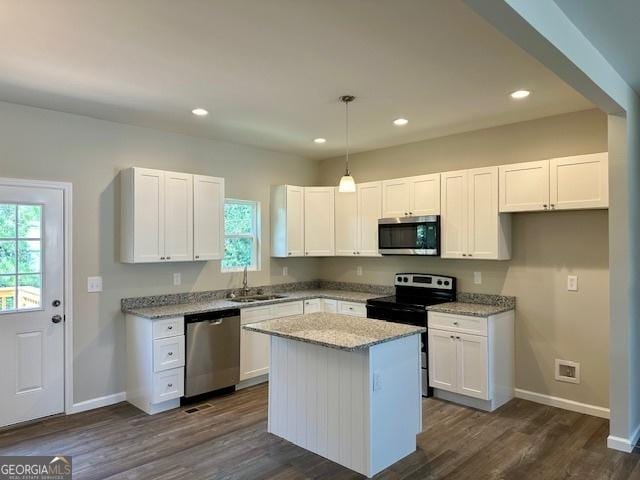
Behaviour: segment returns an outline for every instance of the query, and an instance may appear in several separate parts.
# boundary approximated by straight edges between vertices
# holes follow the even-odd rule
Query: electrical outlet
[[[102,292],[103,286],[102,281],[102,277],[98,276],[94,277],[88,277],[87,282],[87,292],[90,293],[95,293]]]
[[[555,359],[555,380],[565,382],[579,384],[580,382],[580,363],[566,360]]]
[[[179,273],[174,273],[173,276],[173,282],[174,286],[182,285],[181,284],[181,274]]]
[[[570,291],[578,291],[578,276],[576,275],[569,275],[567,278],[567,290]]]
[[[363,271],[362,266],[357,266],[356,273],[357,276],[361,276],[363,275]]]
[[[374,371],[373,376],[373,391],[378,391],[382,389],[382,376],[380,371]]]
[[[482,284],[482,272],[473,272],[473,278],[474,284]]]
[[[286,266],[285,265],[282,269],[282,276],[288,276],[288,267]]]

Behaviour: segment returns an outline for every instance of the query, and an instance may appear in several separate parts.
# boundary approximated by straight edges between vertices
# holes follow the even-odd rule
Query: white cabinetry
[[[182,173],[147,169],[134,167],[121,171],[121,261],[125,263],[171,262],[218,259],[222,256],[222,230],[223,220],[222,211],[224,200],[224,180],[220,178],[200,176]],[[194,255],[194,243],[196,251]]]
[[[304,187],[304,234],[305,256],[331,256],[335,255],[335,239],[334,230],[335,226],[334,213],[334,187]]]
[[[153,414],[179,406],[179,398],[184,395],[184,372],[185,358],[184,317],[179,317],[154,320],[139,317],[132,315],[126,315],[127,368],[127,401],[149,414]]]
[[[223,178],[194,175],[193,180],[194,226],[194,260],[210,260],[221,259],[224,254],[224,202],[225,186]]]
[[[382,182],[370,182],[356,185],[356,193],[341,193],[335,188],[335,236],[336,240],[335,251],[336,256],[379,256],[378,249],[378,220],[382,215]]]
[[[550,160],[550,205],[552,209],[586,209],[607,208],[609,195],[608,188],[608,153],[603,153],[559,158]]]
[[[562,209],[608,208],[608,153],[599,153],[499,166],[500,212],[540,211]]]
[[[429,372],[429,384],[436,389],[436,396],[491,411],[502,405],[514,396],[514,314],[512,310],[485,318],[429,312],[428,322]]]
[[[273,257],[295,257],[304,255],[304,187],[288,185],[273,186],[271,192],[271,248]]]
[[[317,298],[315,299],[308,299],[303,301],[304,307],[304,314],[308,314],[312,313],[321,312],[323,311],[322,299]]]
[[[440,214],[440,174],[432,174],[382,181],[382,216],[386,218],[392,217],[431,215],[436,215]]]
[[[337,313],[346,315],[362,317],[366,317],[367,316],[365,304],[355,302],[343,301],[337,301]]]
[[[258,333],[247,331],[241,328],[240,345],[240,380],[244,381],[267,374],[269,369],[269,337]],[[289,316],[302,314],[304,310],[302,301],[297,301],[277,304],[245,308],[241,309],[241,325]],[[265,376],[264,381],[267,380]]]
[[[483,168],[442,173],[442,192],[441,241],[443,258],[469,258],[503,260],[510,258],[511,227],[510,216],[498,214],[498,167]]]

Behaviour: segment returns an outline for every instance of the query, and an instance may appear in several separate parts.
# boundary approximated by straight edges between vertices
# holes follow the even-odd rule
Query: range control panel
[[[406,286],[428,288],[434,289],[449,290],[454,289],[454,278],[451,277],[427,274],[411,273],[398,273],[395,277],[395,286]]]

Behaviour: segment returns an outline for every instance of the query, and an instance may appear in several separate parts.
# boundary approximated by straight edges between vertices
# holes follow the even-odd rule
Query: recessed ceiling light
[[[318,144],[322,144],[326,143],[327,140],[324,138],[315,138],[313,141]]]
[[[407,124],[408,124],[408,120],[404,118],[398,118],[393,121],[393,123],[397,126],[403,126]]]
[[[522,99],[527,97],[530,95],[530,91],[526,90],[519,90],[515,91],[510,94],[512,98],[517,99]]]
[[[192,113],[197,116],[204,116],[208,115],[209,112],[206,110],[202,108],[196,108],[192,110]]]

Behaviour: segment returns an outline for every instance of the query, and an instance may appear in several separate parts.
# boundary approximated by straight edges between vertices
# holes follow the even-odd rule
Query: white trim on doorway
[[[64,347],[64,388],[65,410],[66,415],[74,412],[73,395],[73,321],[72,242],[72,183],[64,182],[7,178],[0,177],[0,186],[7,186],[31,188],[45,188],[63,191],[64,213],[64,313],[65,318]]]
[[[589,415],[608,419],[610,414],[609,408],[583,403],[559,397],[552,396],[526,390],[515,388],[515,397],[541,404],[555,407]]]

